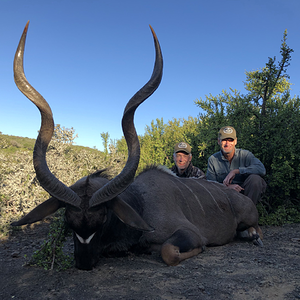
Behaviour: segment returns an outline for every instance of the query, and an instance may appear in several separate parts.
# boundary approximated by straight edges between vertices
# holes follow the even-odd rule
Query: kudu
[[[120,174],[110,181],[103,176],[103,170],[78,180],[74,185],[67,187],[55,177],[47,167],[46,158],[46,149],[52,137],[54,125],[51,109],[42,96],[29,84],[24,75],[23,64],[24,48],[28,25],[27,23],[18,46],[14,61],[14,75],[17,86],[40,110],[42,120],[33,155],[33,161],[37,177],[41,185],[52,197],[38,206],[20,220],[11,224],[15,227],[36,222],[65,206],[65,220],[73,231],[76,267],[87,270],[93,268],[102,254],[109,254],[126,251],[145,252],[160,251],[163,259],[168,265],[174,265],[201,252],[206,245],[220,245],[230,242],[238,231],[249,229],[251,237],[257,244],[261,243],[262,234],[258,224],[258,214],[256,208],[250,199],[217,183],[209,182],[204,179],[180,178],[164,167],[156,166],[149,167],[134,179],[135,173],[139,162],[140,148],[133,121],[136,108],[156,90],[160,83],[162,75],[163,63],[160,46],[152,27],[156,55],[153,73],[148,83],[131,98],[125,108],[122,120],[122,126],[128,149],[128,159],[124,168]]]

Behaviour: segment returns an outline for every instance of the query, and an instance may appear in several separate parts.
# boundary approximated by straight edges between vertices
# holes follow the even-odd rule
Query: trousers
[[[252,175],[249,175],[241,186],[244,190],[242,193],[247,196],[253,201],[255,205],[259,202],[263,193],[265,192],[267,185],[264,179],[260,176],[255,174],[250,174]]]

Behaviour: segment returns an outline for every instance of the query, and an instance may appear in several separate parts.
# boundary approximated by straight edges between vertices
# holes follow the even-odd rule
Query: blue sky
[[[215,96],[230,88],[244,92],[245,71],[252,71],[264,67],[270,56],[280,58],[280,46],[284,30],[288,29],[288,44],[294,51],[288,72],[292,85],[292,95],[300,95],[300,29],[299,22],[300,0],[194,0],[176,1],[160,0],[144,1],[140,0],[130,1],[62,0],[48,1],[0,0],[0,131],[5,134],[35,138],[40,125],[40,114],[36,108],[14,85],[12,67],[14,54],[26,22],[30,20],[25,51],[25,73],[28,80],[44,97],[49,103],[53,112],[55,123],[68,128],[73,127],[80,137],[74,141],[79,145],[103,149],[100,132],[108,132],[111,139],[118,139],[122,137],[120,121],[126,104],[133,94],[145,84],[151,76],[154,60],[154,48],[149,23],[154,28],[160,42],[164,59],[164,70],[162,82],[157,91],[137,109],[135,121],[138,134],[144,134],[146,125],[157,118],[163,118],[164,122],[177,118],[197,117],[200,111],[193,101],[211,94]]]

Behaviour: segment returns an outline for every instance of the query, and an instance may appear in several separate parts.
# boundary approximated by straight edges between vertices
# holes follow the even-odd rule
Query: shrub
[[[20,218],[26,214],[43,201],[49,198],[49,194],[43,190],[38,181],[33,167],[32,152],[22,148],[15,152],[11,153],[0,151],[0,236],[7,235],[10,229],[9,225],[12,221]],[[54,175],[65,184],[69,186],[84,176],[88,175],[100,169],[110,167],[109,175],[116,176],[122,169],[125,163],[125,159],[123,155],[117,154],[114,147],[111,147],[111,152],[105,160],[103,153],[94,149],[84,148],[78,149],[72,145],[74,138],[74,130],[72,129],[70,134],[69,129],[62,128],[58,125],[55,129],[55,137],[51,142],[47,151],[47,163],[49,168]]]

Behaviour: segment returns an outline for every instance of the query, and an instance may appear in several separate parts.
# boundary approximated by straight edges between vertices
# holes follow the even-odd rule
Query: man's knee
[[[265,192],[266,188],[266,184],[263,178],[258,175],[254,174],[250,174],[242,186],[244,189],[244,194],[250,198],[253,202],[255,205],[260,201],[261,197],[261,195]]]
[[[264,193],[266,189],[266,184],[263,178],[259,175],[255,174],[250,174],[246,180],[245,180],[244,184],[245,188],[247,186],[249,186],[249,188],[259,190],[262,192],[260,193]]]

